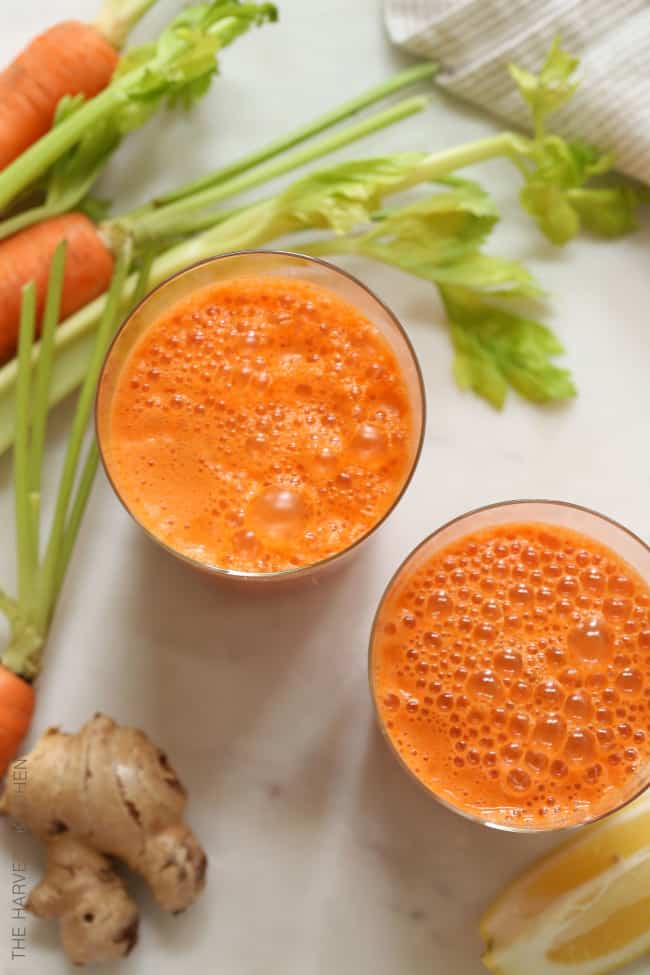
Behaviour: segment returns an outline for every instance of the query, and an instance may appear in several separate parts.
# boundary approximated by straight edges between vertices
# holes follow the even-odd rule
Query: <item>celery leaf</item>
[[[452,342],[455,350],[454,373],[458,385],[463,389],[472,389],[497,408],[502,408],[510,385],[525,398],[536,403],[565,400],[574,396],[576,391],[569,372],[554,365],[550,359],[564,351],[562,345],[552,331],[540,323],[486,301],[479,295],[461,287],[443,287],[441,292],[448,318]]]
[[[579,61],[564,51],[556,39],[541,70],[537,75],[511,64],[510,72],[532,114],[534,137],[527,145],[524,140],[516,143],[518,156],[513,159],[524,176],[525,183],[520,193],[520,201],[523,207],[536,221],[540,230],[555,244],[561,245],[576,237],[582,226],[598,236],[615,237],[629,232],[635,228],[634,210],[639,198],[631,188],[620,185],[588,186],[591,180],[611,171],[614,163],[613,156],[581,140],[569,141],[546,132],[545,124],[549,115],[568,101],[578,85],[573,77]]]
[[[387,156],[368,159],[348,161],[314,172],[293,183],[278,196],[274,209],[276,219],[287,222],[292,228],[309,227],[331,228],[338,233],[344,233],[359,223],[369,222],[373,211],[378,209],[385,194],[397,190],[424,157],[423,153],[406,152]]]
[[[542,127],[546,118],[569,100],[577,87],[578,82],[572,79],[579,62],[577,58],[573,57],[561,48],[559,38],[555,38],[539,75],[513,65],[509,66],[510,73],[517,85],[521,96],[530,108],[536,131]]]
[[[520,263],[481,253],[479,249],[499,218],[492,198],[475,182],[455,180],[450,182],[449,190],[402,207],[376,214],[374,225],[368,230],[350,238],[345,249],[395,266],[437,284],[460,284],[482,292],[533,297],[541,292],[531,274]]]

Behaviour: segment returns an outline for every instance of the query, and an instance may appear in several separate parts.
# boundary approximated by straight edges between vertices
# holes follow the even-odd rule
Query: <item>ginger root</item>
[[[47,863],[44,878],[28,897],[27,908],[39,917],[58,918],[63,946],[70,959],[77,964],[108,960],[128,954],[137,940],[138,910],[108,858],[118,858],[145,880],[162,910],[178,913],[191,905],[204,886],[207,859],[194,834],[183,820],[187,795],[167,760],[141,730],[119,726],[106,716],[96,715],[75,734],[64,734],[54,727],[47,730],[30,753],[19,764],[20,774],[8,773],[0,809],[22,823],[47,846]]]

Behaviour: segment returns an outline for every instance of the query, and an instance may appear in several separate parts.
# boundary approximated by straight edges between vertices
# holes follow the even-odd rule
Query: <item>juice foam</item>
[[[234,280],[201,289],[166,312],[145,331],[120,372],[112,404],[107,462],[115,487],[141,523],[174,550],[209,565],[254,572],[268,572],[312,564],[341,551],[368,532],[385,515],[405,484],[414,455],[414,424],[406,382],[389,342],[363,314],[330,290],[295,278],[254,277]]]
[[[647,770],[650,753],[650,589],[637,573],[611,550],[578,533],[548,525],[524,524],[502,526],[465,536],[437,552],[412,574],[400,579],[380,610],[372,642],[372,681],[381,721],[403,761],[428,788],[462,811],[499,824],[545,828],[584,821],[620,803]]]

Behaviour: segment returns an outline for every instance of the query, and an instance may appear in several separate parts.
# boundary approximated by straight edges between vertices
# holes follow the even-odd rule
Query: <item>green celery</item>
[[[72,110],[63,110],[64,117],[43,137],[0,173],[0,209],[4,209],[23,191],[43,175],[67,153],[76,147],[88,157],[87,166],[97,167],[102,151],[112,151],[122,135],[144,122],[163,101],[181,101],[189,104],[205,93],[216,70],[217,52],[254,24],[277,17],[273,4],[238,3],[234,0],[207,0],[186,9],[175,18],[156,43],[144,45],[131,51],[123,58],[113,79],[106,89],[90,100],[81,104],[77,99]],[[79,168],[73,154],[74,179],[85,189],[87,184],[87,173]],[[95,140],[101,143],[101,152],[96,149]]]
[[[432,62],[414,65],[320,116],[308,123],[234,162],[214,172],[160,196],[140,209],[139,213],[150,211],[223,183],[302,143],[374,104],[405,88],[433,77],[438,69]]]
[[[309,145],[259,167],[202,190],[189,197],[183,197],[167,205],[144,212],[138,211],[106,222],[108,233],[114,226],[120,234],[127,234],[139,243],[192,233],[214,225],[216,214],[210,208],[223,201],[276,178],[420,111],[427,105],[425,96],[414,96]]]

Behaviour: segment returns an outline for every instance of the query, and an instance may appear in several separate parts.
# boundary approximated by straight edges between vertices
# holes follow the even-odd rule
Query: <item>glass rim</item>
[[[495,822],[464,810],[438,794],[423,781],[410,767],[399,752],[380,713],[373,681],[373,646],[380,615],[386,601],[401,573],[421,550],[445,530],[475,515],[494,510],[533,504],[558,509],[569,509],[589,515],[613,526],[628,536],[650,554],[650,545],[634,532],[615,519],[587,506],[572,502],[542,498],[520,498],[495,502],[470,509],[446,521],[420,541],[405,557],[391,576],[382,593],[372,621],[368,649],[368,681],[375,718],[384,739],[404,771],[432,799],[450,811],[476,824],[503,832],[534,835],[574,831],[588,825],[592,825],[625,808],[643,795],[650,787],[650,760],[647,769],[646,776],[638,790],[618,804],[609,809],[576,823],[542,826],[521,826]]]
[[[372,536],[390,516],[403,498],[413,478],[423,450],[426,428],[426,392],[421,366],[412,342],[403,324],[389,306],[368,286],[355,275],[328,260],[294,251],[279,249],[252,248],[226,252],[200,260],[168,276],[151,289],[129,312],[113,336],[104,356],[98,381],[94,404],[94,430],[103,470],[116,497],[126,512],[149,538],[169,553],[189,565],[213,576],[230,580],[273,581],[300,577],[327,566],[353,552]],[[181,552],[169,545],[144,525],[128,506],[112,477],[99,430],[99,414],[102,380],[118,340],[128,328],[137,312],[160,290],[176,279],[205,266],[230,258],[260,255],[293,258],[324,267],[333,274],[342,276],[364,291],[380,307],[404,341],[417,378],[417,390],[421,405],[421,414],[415,449],[404,483],[384,514],[359,537],[342,549],[326,557],[305,565],[268,572],[231,569],[198,560]]]

